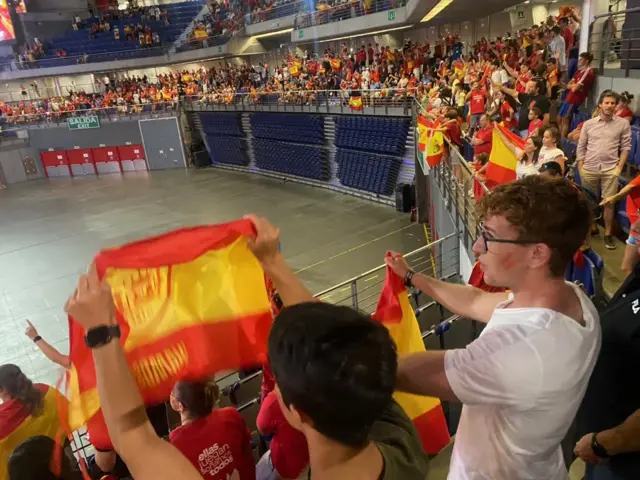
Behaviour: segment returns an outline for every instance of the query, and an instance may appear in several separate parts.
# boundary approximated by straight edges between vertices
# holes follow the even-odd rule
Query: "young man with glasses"
[[[584,196],[566,181],[532,176],[498,187],[480,202],[481,228],[473,249],[489,285],[507,288],[511,293],[487,293],[470,286],[446,283],[413,272],[401,256],[393,253],[386,263],[410,285],[424,292],[452,312],[487,324],[480,337],[463,349],[424,352],[400,358],[397,388],[415,394],[436,396],[446,400],[458,400],[464,404],[451,461],[449,479],[536,479],[559,480],[568,478],[560,445],[573,420],[584,393],[600,349],[600,329],[598,315],[592,303],[578,287],[564,281],[564,271],[588,232],[590,224],[590,209]]]

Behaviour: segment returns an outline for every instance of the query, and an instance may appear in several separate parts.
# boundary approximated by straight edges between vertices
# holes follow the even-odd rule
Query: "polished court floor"
[[[407,252],[425,244],[423,229],[409,223],[407,215],[398,214],[393,208],[311,187],[232,172],[209,169],[201,171],[170,171],[118,176],[34,181],[0,190],[0,363],[16,363],[32,380],[54,384],[61,370],[49,362],[24,334],[27,318],[35,325],[40,335],[63,352],[68,352],[68,328],[63,306],[81,273],[100,249],[114,246],[184,226],[230,221],[251,212],[267,217],[281,228],[283,253],[311,290],[317,292],[381,264],[386,251],[390,249]]]

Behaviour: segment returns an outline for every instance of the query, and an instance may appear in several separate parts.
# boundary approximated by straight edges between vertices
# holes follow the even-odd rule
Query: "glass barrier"
[[[308,10],[310,2],[305,0],[299,1],[293,1],[289,0],[283,4],[272,7],[268,7],[258,10],[257,9],[245,15],[245,23],[246,25],[259,23],[274,20],[283,17],[297,14]]]
[[[319,2],[316,5],[316,11],[300,15],[296,20],[294,27],[296,29],[300,29],[363,16],[406,6],[407,0],[371,0],[362,2],[354,1],[333,6],[329,6],[327,3]],[[395,19],[395,14],[393,18],[389,17],[389,21]]]

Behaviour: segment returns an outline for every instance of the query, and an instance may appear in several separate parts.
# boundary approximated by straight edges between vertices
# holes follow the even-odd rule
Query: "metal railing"
[[[89,116],[97,116],[100,120],[113,121],[125,118],[154,118],[166,115],[174,115],[178,106],[178,102],[168,101],[154,103],[112,106],[99,108],[87,109],[81,109],[70,112],[53,111],[42,114],[38,113],[32,114],[18,114],[8,117],[0,117],[8,119],[6,123],[1,128],[5,131],[31,125],[50,126],[56,126],[66,122],[71,118]]]
[[[352,100],[351,90],[308,90],[234,93],[221,91],[198,95],[181,97],[181,103],[186,109],[197,111],[291,111],[314,112],[351,113],[363,113],[369,115],[410,115],[413,101],[413,91],[409,89],[397,89],[363,90],[358,90],[355,98],[360,100]]]
[[[630,76],[630,70],[640,70],[640,28],[623,28],[625,23],[633,25],[640,24],[640,8],[632,8],[595,16],[589,27],[589,50],[594,56],[594,65],[598,66],[600,73],[607,69],[624,69],[626,78]]]
[[[250,12],[245,15],[245,24],[250,25],[273,20],[287,16],[294,15],[302,11],[308,10],[308,6],[312,3],[308,0],[285,0],[284,3],[267,9],[257,10]]]
[[[326,4],[320,3],[316,6],[316,11],[301,15],[297,18],[294,26],[295,30],[329,23],[336,21],[346,20],[380,12],[387,11],[406,6],[407,0],[360,0],[360,2],[350,2],[330,7]],[[395,17],[395,14],[392,18],[388,18],[392,21]]]

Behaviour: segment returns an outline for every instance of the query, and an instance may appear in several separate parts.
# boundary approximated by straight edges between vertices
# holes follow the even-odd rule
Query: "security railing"
[[[347,90],[299,90],[260,92],[247,92],[237,93],[233,91],[219,91],[205,94],[181,97],[181,103],[186,109],[196,111],[284,111],[350,113],[364,113],[370,115],[410,115],[413,99],[414,89],[392,89],[364,90],[353,91]]]
[[[294,1],[296,0],[287,0],[281,4],[267,8],[257,9],[245,15],[245,24],[255,24],[280,18],[287,16],[294,15],[300,12],[308,9],[308,5],[312,2],[308,0]]]
[[[293,28],[300,29],[363,16],[380,12],[387,11],[406,6],[407,0],[361,0],[358,2],[350,2],[344,3],[331,7],[325,3],[317,3],[315,12],[299,15]],[[395,14],[392,19],[391,15],[390,20],[394,20]]]
[[[56,126],[67,121],[71,118],[89,116],[97,116],[100,120],[113,121],[125,118],[155,118],[161,116],[174,115],[178,105],[177,101],[167,101],[165,102],[112,106],[100,108],[80,109],[69,112],[67,111],[52,111],[45,113],[20,113],[5,117],[8,121],[1,127],[5,131],[31,125],[50,126]]]
[[[633,8],[595,16],[594,21],[589,27],[589,51],[595,56],[593,65],[597,65],[601,73],[605,69],[621,69],[625,71],[625,76],[630,77],[630,70],[640,69],[640,27],[627,28],[623,25],[640,25],[640,8]]]

